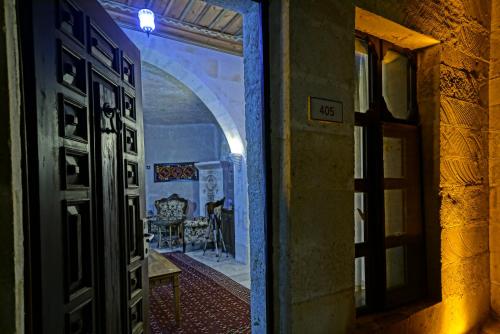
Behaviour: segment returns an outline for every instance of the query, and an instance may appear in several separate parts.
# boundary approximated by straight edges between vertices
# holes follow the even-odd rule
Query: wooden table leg
[[[174,291],[175,315],[176,322],[179,326],[180,324],[180,294],[179,279],[179,275],[175,274],[173,278],[173,287]]]

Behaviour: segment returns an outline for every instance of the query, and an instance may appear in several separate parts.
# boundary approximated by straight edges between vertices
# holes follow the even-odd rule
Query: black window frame
[[[416,53],[370,35],[356,31],[355,38],[366,43],[368,50],[369,109],[365,112],[355,112],[355,125],[363,128],[363,178],[355,180],[355,193],[364,193],[364,215],[367,219],[364,223],[364,242],[355,244],[355,258],[365,257],[365,305],[357,307],[356,311],[358,315],[387,310],[425,297],[427,289],[426,279],[424,222],[423,215],[422,163],[420,119],[418,114],[416,89],[417,57]],[[399,127],[407,127],[409,131],[414,132],[416,137],[419,175],[418,179],[420,191],[416,198],[421,209],[420,220],[421,232],[417,239],[419,255],[411,257],[412,263],[407,260],[405,268],[412,265],[418,268],[418,277],[412,278],[412,286],[391,290],[386,289],[386,252],[388,241],[385,232],[384,209],[384,190],[383,131],[385,125]],[[385,54],[389,49],[407,57],[409,61],[408,78],[408,105],[410,109],[410,116],[407,120],[397,119],[390,114],[384,101],[382,89],[382,61]]]

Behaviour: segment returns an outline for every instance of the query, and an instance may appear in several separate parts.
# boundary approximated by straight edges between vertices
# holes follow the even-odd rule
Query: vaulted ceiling
[[[241,14],[224,8],[209,4],[201,0],[98,0],[119,25],[129,28],[140,30],[137,14],[140,9],[145,8],[152,10],[155,14],[156,29],[153,33],[162,36],[235,54],[242,54],[242,36],[243,22]]]
[[[187,87],[179,81],[167,73],[152,65],[147,63],[142,63],[142,86],[148,88],[143,90],[143,98],[144,120],[145,124],[150,125],[169,125],[192,124],[218,124],[214,116],[204,103]]]

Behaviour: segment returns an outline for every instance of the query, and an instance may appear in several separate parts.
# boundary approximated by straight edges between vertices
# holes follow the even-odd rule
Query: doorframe
[[[23,253],[23,189],[21,185],[23,177],[22,172],[23,143],[22,138],[22,97],[20,89],[21,71],[20,64],[18,22],[16,0],[5,0],[0,6],[0,25],[4,28],[0,34],[0,92],[0,98],[6,111],[1,116],[1,135],[4,145],[2,145],[1,154],[4,163],[2,167],[3,172],[0,177],[2,201],[0,203],[0,220],[3,224],[0,236],[0,253],[2,257],[2,271],[0,278],[4,290],[0,294],[3,303],[2,312],[0,312],[0,332],[24,332],[24,311],[23,268],[24,264]]]
[[[266,289],[263,295],[264,299],[259,301],[256,306],[253,294],[255,287],[251,288],[251,320],[252,332],[261,333],[272,333],[274,328],[274,296],[273,257],[273,246],[272,221],[273,217],[272,206],[271,132],[270,101],[270,68],[269,45],[269,0],[204,0],[208,3],[239,12],[243,15],[243,43],[245,43],[245,15],[256,15],[259,20],[258,36],[252,34],[252,38],[260,40],[258,54],[260,70],[260,106],[251,111],[247,109],[247,92],[245,87],[245,116],[247,145],[246,149],[248,190],[254,190],[254,194],[249,191],[249,214],[255,209],[252,205],[253,196],[260,197],[259,201],[263,206],[262,214],[254,220],[261,225],[263,237],[263,257],[252,258],[252,241],[250,236],[250,246],[251,280],[253,286],[255,274],[251,267],[253,263],[262,261],[259,270],[265,272],[258,277],[260,281],[265,280],[264,284],[258,289]],[[253,147],[253,156],[248,143],[255,124],[249,125],[249,113],[258,110],[261,124],[260,133],[256,133],[259,138],[258,142],[251,144],[260,147]],[[258,164],[262,164],[259,176],[264,174],[263,184],[252,188],[250,184],[252,177],[249,173],[252,163],[252,159],[258,160]],[[252,233],[252,217],[250,217],[250,234]],[[243,48],[243,56],[245,57],[245,44]],[[247,73],[245,64],[245,77]],[[258,314],[253,314],[256,309]],[[245,78],[245,86],[247,82]]]
[[[271,135],[270,98],[270,68],[269,45],[269,0],[204,0],[208,3],[238,12],[243,15],[243,44],[243,54],[245,58],[245,16],[254,14],[258,17],[259,25],[258,34],[252,34],[252,42],[259,39],[258,61],[259,59],[260,85],[259,107],[248,110],[247,101],[246,64],[245,67],[245,115],[247,148],[247,175],[249,194],[249,215],[255,208],[258,212],[260,207],[252,204],[253,196],[260,198],[256,200],[263,206],[262,211],[255,221],[259,224],[263,238],[261,245],[263,256],[252,258],[252,217],[250,217],[250,255],[252,288],[251,289],[251,320],[252,332],[261,333],[272,333],[274,328],[274,302],[273,249],[272,218],[273,220],[272,202]],[[251,184],[252,176],[248,173],[251,169],[252,159],[256,160],[260,164],[259,173],[255,173],[255,177],[259,178],[264,175],[263,183],[252,188]],[[254,131],[256,123],[249,125],[249,115],[257,110],[260,121],[260,133]],[[255,296],[254,275],[258,276],[259,281],[265,281],[258,289],[264,289],[263,296]],[[260,139],[251,145],[247,145],[253,131]],[[264,273],[257,275],[252,268],[252,264],[260,262],[261,267],[257,270]],[[254,297],[258,297],[259,302],[254,304]],[[258,314],[253,314],[256,309]]]
[[[263,138],[266,191],[265,199],[266,203],[265,217],[266,247],[266,302],[267,306],[266,311],[266,333],[272,333],[274,326],[274,300],[273,249],[272,245],[273,237],[273,228],[272,221],[273,215],[272,210],[273,206],[272,197],[272,179],[271,156],[271,140],[270,75],[269,35],[269,0],[253,0],[259,3],[261,21],[262,53],[262,71],[263,83],[262,87],[263,105]]]
[[[31,223],[37,221],[36,213],[37,205],[36,201],[30,201],[30,197],[36,192],[36,175],[28,174],[28,166],[35,162],[38,166],[36,152],[30,151],[33,144],[29,139],[37,136],[27,136],[26,128],[37,124],[36,115],[29,112],[34,105],[34,86],[24,81],[23,73],[31,73],[35,66],[22,55],[29,55],[32,48],[31,2],[33,0],[10,0],[15,7],[17,22],[18,51],[20,56],[20,60],[18,65],[20,80],[18,87],[18,92],[21,99],[19,113],[21,117],[20,124],[22,179],[22,225],[24,240],[24,280],[23,284],[24,300],[24,325],[26,333],[33,332],[38,321],[39,314],[36,310],[40,300],[32,279],[33,271],[38,271],[41,264],[32,262],[31,253],[32,240],[30,238],[30,231],[37,226]],[[264,207],[263,213],[265,256],[264,266],[265,290],[264,311],[265,321],[264,326],[257,324],[259,331],[271,333],[274,326],[273,260],[272,233],[272,180],[271,157],[270,93],[269,25],[269,0],[239,0],[243,1],[250,1],[258,3],[258,15],[260,19],[259,36],[260,41],[261,83],[261,102],[262,138],[261,142],[264,183],[262,187]],[[215,4],[218,0],[209,0]]]
[[[34,63],[28,55],[33,54],[32,9],[31,0],[14,0],[16,4],[16,9],[18,21],[19,50],[20,56],[20,83],[19,90],[22,97],[21,112],[22,116],[21,137],[23,145],[22,165],[23,171],[23,221],[24,243],[24,302],[25,306],[24,323],[26,333],[34,333],[36,329],[36,324],[41,323],[40,312],[35,311],[40,308],[40,293],[34,285],[33,275],[40,270],[40,261],[33,261],[32,254],[32,249],[38,249],[38,245],[33,244],[37,239],[31,239],[32,232],[39,233],[36,225],[31,222],[40,221],[38,202],[32,198],[38,191],[37,173],[28,173],[31,169],[27,166],[34,165],[38,166],[36,135],[28,135],[27,128],[36,129],[36,114],[28,111],[36,109],[35,99],[36,95],[34,82],[25,81],[25,73],[34,73]]]

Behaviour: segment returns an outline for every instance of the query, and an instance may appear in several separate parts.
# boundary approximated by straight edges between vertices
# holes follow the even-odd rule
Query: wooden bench
[[[166,258],[157,252],[153,250],[150,253],[148,263],[148,272],[150,288],[151,288],[162,283],[172,282],[173,286],[174,294],[174,299],[175,317],[177,324],[180,324],[180,298],[179,277],[181,270],[175,265]]]

